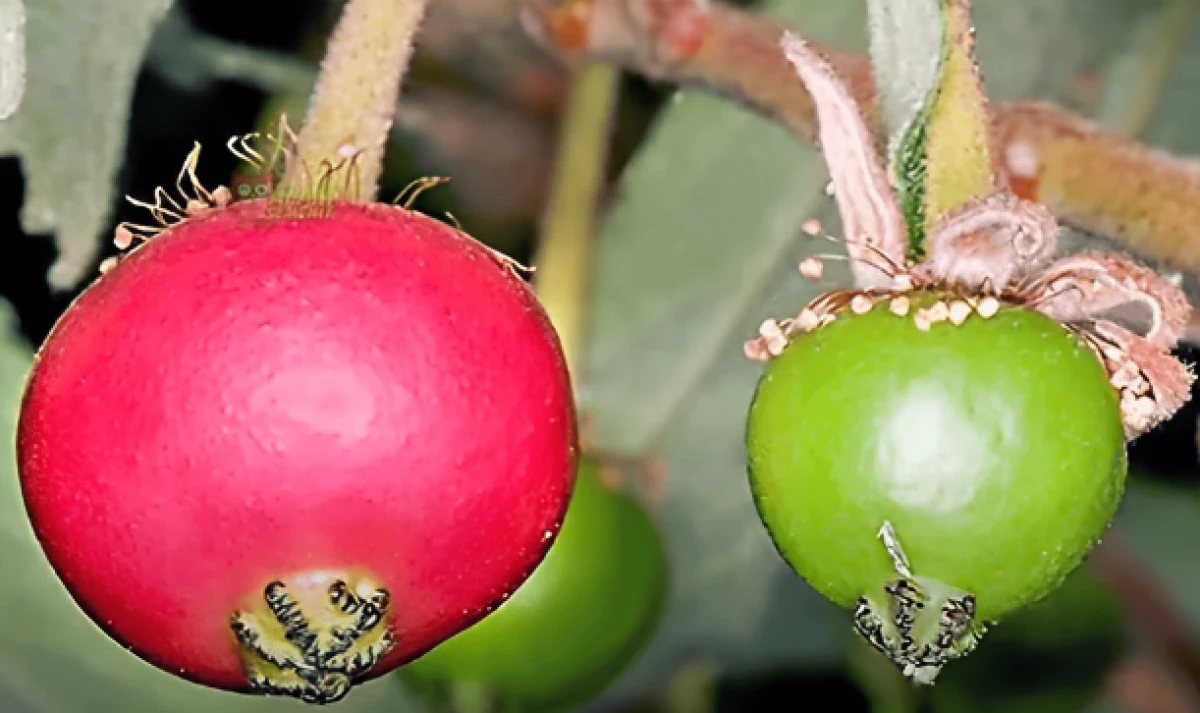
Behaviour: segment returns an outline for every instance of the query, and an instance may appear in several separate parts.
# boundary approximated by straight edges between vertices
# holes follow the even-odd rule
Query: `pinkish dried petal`
[[[857,286],[865,288],[885,288],[891,285],[893,276],[904,268],[907,251],[907,232],[897,199],[874,147],[874,143],[855,101],[827,63],[798,36],[785,31],[780,46],[814,100],[819,124],[819,140],[834,186],[848,252],[851,259]]]
[[[1132,361],[1125,361],[1118,366],[1112,372],[1110,378],[1110,383],[1116,388],[1122,390],[1129,389],[1139,382],[1146,381],[1142,378],[1140,368]]]
[[[1042,205],[1025,201],[1007,193],[996,193],[985,198],[972,200],[946,214],[932,229],[926,244],[927,257],[921,268],[935,280],[972,289],[999,293],[1021,276],[1037,268],[1050,258],[1056,248],[1058,226],[1051,212]]]
[[[1142,306],[1148,314],[1148,323],[1133,330],[1143,336],[1147,342],[1162,350],[1173,348],[1187,328],[1192,309],[1183,291],[1162,276],[1119,255],[1110,253],[1088,252],[1063,258],[1051,264],[1032,286],[1029,293],[1039,311],[1062,322],[1077,322],[1101,319],[1120,323],[1120,316],[1112,314],[1123,308]]]
[[[1092,333],[1098,338],[1118,348],[1127,362],[1135,364],[1142,376],[1149,384],[1149,395],[1140,397],[1131,389],[1122,389],[1122,409],[1128,439],[1135,438],[1173,416],[1190,399],[1190,388],[1195,378],[1190,369],[1169,353],[1142,337],[1112,322],[1100,321],[1093,324]],[[1154,408],[1148,412],[1146,398],[1151,398]]]

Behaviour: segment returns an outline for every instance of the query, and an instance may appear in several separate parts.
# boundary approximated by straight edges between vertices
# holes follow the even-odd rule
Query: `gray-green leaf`
[[[26,29],[28,74],[23,104],[12,118],[0,125],[0,154],[19,155],[26,180],[26,200],[22,215],[23,228],[30,233],[56,232],[59,257],[48,278],[56,288],[70,288],[83,278],[98,252],[101,236],[113,204],[117,173],[125,147],[133,86],[152,32],[172,0],[36,0],[29,4]]]
[[[867,11],[869,48],[883,124],[888,136],[888,156],[894,156],[898,145],[925,105],[936,83],[943,39],[940,7],[937,0],[867,0]]]
[[[7,119],[18,109],[24,95],[26,76],[26,43],[25,32],[26,14],[23,0],[0,0],[0,120]]]

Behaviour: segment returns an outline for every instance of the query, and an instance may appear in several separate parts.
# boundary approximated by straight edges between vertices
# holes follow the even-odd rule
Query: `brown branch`
[[[695,0],[524,0],[523,21],[530,33],[564,61],[573,64],[592,56],[660,81],[701,87],[740,102],[776,120],[807,141],[816,140],[815,106],[779,49],[779,40],[786,27],[774,21],[728,5],[714,4],[702,9]],[[867,57],[810,40],[810,45],[825,57],[866,113],[874,121],[875,87]]]
[[[1049,104],[1024,102],[993,106],[993,135],[996,151],[1016,193],[1045,203],[1062,221],[1111,238],[1146,256],[1160,259],[1177,268],[1200,274],[1200,167],[1101,129],[1075,114]],[[785,27],[777,22],[731,6],[694,0],[523,0],[525,27],[544,45],[569,64],[593,56],[658,80],[703,87],[738,101],[777,121],[808,142],[815,139],[815,111],[810,97],[792,73],[777,46]],[[870,122],[877,126],[875,89],[867,56],[812,42],[850,88]]]
[[[1103,694],[1108,701],[1134,713],[1196,713],[1198,709],[1190,693],[1181,686],[1177,676],[1167,669],[1154,657],[1142,654],[1131,654],[1123,658],[1109,674],[1105,683]]]
[[[1181,611],[1155,575],[1140,559],[1118,531],[1110,531],[1104,542],[1093,551],[1088,560],[1089,567],[1102,583],[1121,601],[1127,617],[1144,637],[1147,643],[1164,662],[1169,662],[1181,681],[1186,681],[1190,689],[1188,697],[1195,709],[1200,709],[1200,638],[1186,615]]]

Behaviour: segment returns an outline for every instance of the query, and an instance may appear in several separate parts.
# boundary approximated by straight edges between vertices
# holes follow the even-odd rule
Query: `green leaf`
[[[988,104],[976,62],[969,0],[872,0],[869,4],[872,61],[878,77],[885,126],[888,130],[889,165],[908,226],[912,251],[919,256],[925,233],[948,211],[972,199],[988,195],[996,189],[988,136]]]
[[[919,255],[924,232],[924,196],[926,130],[931,103],[936,94],[937,81],[943,65],[944,31],[938,0],[869,0],[867,4],[869,48],[884,127],[887,133],[888,166],[908,229],[911,253]]]
[[[974,53],[975,42],[969,0],[939,0],[942,11],[945,42],[936,92],[931,100],[924,132],[925,179],[923,188],[925,233],[947,212],[973,199],[983,197],[995,191],[997,187],[990,152],[988,103]]]
[[[818,289],[796,274],[796,263],[806,255],[839,251],[831,242],[806,238],[799,229],[804,218],[821,217],[827,233],[838,236],[837,209],[823,191],[827,175],[820,155],[770,123],[731,103],[685,90],[665,111],[617,187],[619,198],[599,235],[581,396],[598,449],[627,454],[660,454],[667,462],[670,484],[659,513],[672,559],[672,593],[662,627],[646,653],[598,706],[653,691],[686,661],[710,659],[720,670],[747,671],[841,663],[850,634],[848,615],[823,601],[782,564],[756,515],[747,483],[743,438],[746,414],[761,367],[742,358],[742,345],[766,318],[795,315]],[[989,88],[997,97],[1062,97],[1073,75],[1101,60],[1140,9],[1123,0],[994,0],[977,6],[980,60],[988,70]],[[805,0],[772,0],[764,8],[816,40],[861,47],[865,17],[861,4]],[[826,284],[847,284],[844,262],[827,262]]]
[[[894,156],[894,147],[927,105],[935,87],[941,65],[944,34],[938,0],[867,0],[869,50],[883,124],[888,135],[889,154]]]
[[[26,30],[28,72],[24,100],[14,116],[0,124],[0,155],[19,155],[26,180],[26,200],[21,218],[27,233],[55,232],[60,255],[49,276],[55,288],[71,288],[86,274],[98,252],[114,198],[115,181],[124,151],[133,86],[152,32],[172,0],[36,0],[28,5]]]
[[[0,0],[0,120],[8,119],[19,107],[24,95],[26,76],[26,49],[25,32],[26,14],[23,0]]]
[[[224,713],[296,713],[313,710],[307,704],[226,693],[189,683],[150,666],[118,646],[78,609],[46,561],[27,520],[16,475],[13,442],[18,406],[26,375],[32,363],[32,350],[6,327],[11,320],[6,304],[0,301],[0,431],[9,435],[0,441],[0,558],[4,574],[0,581],[0,610],[6,617],[0,643],[0,710],[15,713]],[[403,713],[416,709],[398,684],[385,678],[353,691],[338,710],[347,713]]]

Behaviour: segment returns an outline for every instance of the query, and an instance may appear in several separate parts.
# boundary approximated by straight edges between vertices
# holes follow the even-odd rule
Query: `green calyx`
[[[831,324],[795,336],[785,350],[767,364],[750,409],[747,442],[750,482],[758,511],[780,553],[803,578],[832,601],[856,611],[856,627],[866,635],[874,621],[885,653],[917,680],[922,656],[937,665],[971,650],[984,622],[996,621],[1053,591],[1080,563],[1110,523],[1123,491],[1126,472],[1125,441],[1117,397],[1096,355],[1064,326],[1034,311],[1007,305],[987,317],[977,311],[957,324],[945,319],[922,325],[915,315],[954,298],[937,292],[917,292],[902,315],[885,299],[861,315],[843,308]]]
[[[975,58],[969,0],[869,0],[871,52],[876,72],[881,75],[880,98],[887,135],[887,165],[908,233],[910,258],[919,262],[924,256],[924,240],[940,219],[958,206],[993,193],[999,188],[990,157],[988,103]]]

